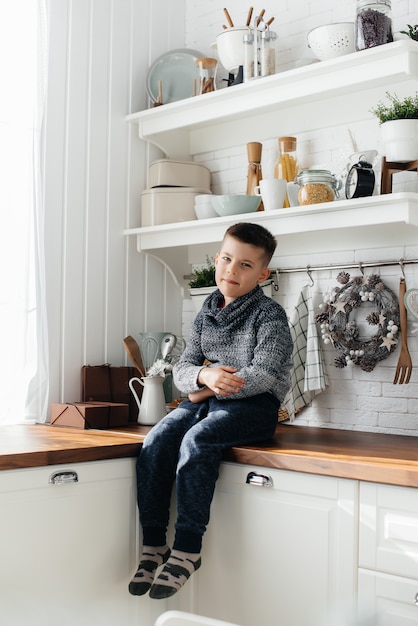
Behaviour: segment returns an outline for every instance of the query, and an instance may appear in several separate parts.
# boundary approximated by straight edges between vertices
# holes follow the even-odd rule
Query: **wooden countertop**
[[[298,426],[279,425],[272,443],[261,446],[245,446],[231,449],[225,456],[225,460],[259,466],[325,475],[381,483],[418,487],[418,439],[414,437]]]
[[[264,445],[235,447],[225,453],[224,460],[256,466],[281,469],[398,485],[418,487],[418,440],[413,437],[287,425],[279,424],[273,439]],[[8,470],[137,456],[149,427],[136,425],[115,431],[95,430],[82,430],[38,425],[0,426],[0,470]]]
[[[136,456],[140,449],[142,441],[149,428],[137,426],[132,429],[122,429],[118,432],[102,430],[81,430],[73,428],[57,427],[40,424],[33,425],[13,425],[0,427],[0,470],[16,469],[110,459]]]

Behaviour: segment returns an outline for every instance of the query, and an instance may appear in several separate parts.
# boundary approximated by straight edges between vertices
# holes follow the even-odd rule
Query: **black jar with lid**
[[[391,10],[391,0],[357,0],[356,15],[356,50],[361,50],[389,43],[393,41]]]

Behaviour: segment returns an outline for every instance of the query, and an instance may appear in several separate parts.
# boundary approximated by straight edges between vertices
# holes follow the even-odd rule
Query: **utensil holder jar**
[[[244,82],[248,82],[254,78],[254,34],[251,32],[248,33],[243,36],[244,56],[244,63],[243,72]]]
[[[266,30],[260,33],[260,70],[261,76],[268,76],[274,74],[276,69],[275,66],[276,42],[277,37],[275,32],[271,31],[267,28]]]
[[[274,74],[276,70],[276,44],[277,34],[268,28],[262,31],[256,29],[244,35],[243,39],[244,55],[244,82],[254,79]]]

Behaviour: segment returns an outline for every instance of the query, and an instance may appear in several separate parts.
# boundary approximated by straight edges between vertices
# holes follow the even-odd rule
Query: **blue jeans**
[[[223,451],[232,446],[255,444],[270,439],[274,434],[278,419],[279,401],[269,393],[238,400],[219,400],[214,397],[200,403],[193,403],[187,400],[157,423],[146,436],[137,461],[137,497],[144,545],[165,545],[173,481],[176,480],[177,516],[174,548],[188,552],[200,552],[202,537],[209,521],[210,509]]]

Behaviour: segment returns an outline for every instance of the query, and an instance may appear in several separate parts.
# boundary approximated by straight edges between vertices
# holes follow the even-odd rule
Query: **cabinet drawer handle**
[[[254,472],[249,472],[246,479],[246,484],[263,487],[273,487],[273,482],[272,478],[268,475],[261,474]]]
[[[78,482],[78,476],[76,471],[57,471],[52,474],[49,478],[49,484],[59,484],[74,483]]]
[[[418,606],[418,591],[415,596],[414,602],[415,606]]]

